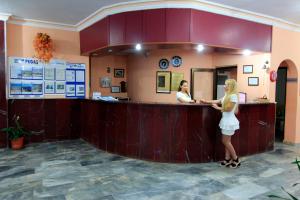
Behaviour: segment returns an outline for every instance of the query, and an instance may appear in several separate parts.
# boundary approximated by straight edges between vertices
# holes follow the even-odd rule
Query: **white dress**
[[[179,100],[180,97],[182,99],[186,102],[190,102],[191,101],[191,97],[190,94],[188,94],[184,93],[180,91],[178,92],[177,92],[176,96],[177,102],[181,103]]]
[[[224,112],[222,113],[222,117],[220,121],[219,126],[221,128],[222,134],[227,135],[233,135],[235,131],[235,130],[239,129],[239,122],[237,118],[236,117],[234,112],[237,106],[238,100],[237,96],[236,94],[232,94],[230,97],[230,101],[234,103],[235,103],[235,105],[231,112]],[[224,97],[223,97],[222,102],[223,104],[224,98]]]

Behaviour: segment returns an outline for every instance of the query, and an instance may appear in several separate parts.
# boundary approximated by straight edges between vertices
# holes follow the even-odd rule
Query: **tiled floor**
[[[296,146],[290,146],[276,143],[276,149],[270,152],[242,158],[243,162],[240,168],[234,169],[219,167],[217,163],[197,164],[167,164],[148,162],[126,158],[106,153],[98,150],[81,140],[52,143],[33,144],[20,151],[14,151],[6,149],[0,150],[0,199],[23,200],[31,199],[50,200],[70,199],[79,200],[142,200],[147,199],[160,200],[196,200],[219,200],[270,199],[267,194],[276,194],[288,198],[281,188],[282,186],[290,193],[300,198],[300,184],[293,187],[294,183],[300,182],[300,173],[296,165],[290,163],[300,156],[300,148]]]

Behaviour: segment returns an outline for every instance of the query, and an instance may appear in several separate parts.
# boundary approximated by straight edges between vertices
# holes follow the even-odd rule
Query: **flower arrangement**
[[[53,56],[53,42],[49,35],[45,33],[37,33],[36,37],[35,38],[33,43],[35,51],[35,57],[42,60],[48,63]]]

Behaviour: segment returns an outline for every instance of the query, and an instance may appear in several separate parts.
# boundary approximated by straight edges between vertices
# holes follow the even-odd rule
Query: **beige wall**
[[[253,100],[266,94],[268,94],[268,89],[267,84],[269,77],[269,76],[266,70],[261,68],[266,60],[270,61],[270,54],[260,54],[247,56],[239,55],[214,54],[213,57],[213,66],[219,66],[217,67],[224,66],[233,65],[237,65],[238,69],[237,70],[237,75],[238,91],[247,93],[247,101],[253,101]],[[259,77],[259,86],[248,86],[248,77]],[[251,74],[243,74],[243,65],[253,65],[253,73]]]
[[[277,70],[277,69],[283,61],[287,61],[288,65],[288,77],[298,77],[298,83],[288,83],[287,86],[286,112],[285,135],[285,142],[290,143],[300,143],[300,97],[300,59],[299,55],[300,49],[300,33],[286,30],[279,28],[273,27],[272,46],[271,62],[271,66],[272,70]],[[273,99],[275,99],[275,83],[269,83],[268,92],[269,90],[269,96]]]
[[[184,78],[190,85],[190,80],[191,68],[212,68],[212,54],[200,54],[194,51],[182,50],[154,50],[156,51],[151,51],[149,56],[145,57],[144,55],[133,55],[129,56],[128,61],[128,94],[131,99],[137,101],[165,102],[176,102],[176,91],[172,91],[171,94],[166,94],[156,93],[156,71],[161,71],[158,65],[159,59],[165,58],[170,61],[172,57],[177,55],[181,57],[183,61],[182,65],[178,68],[174,67],[170,64],[169,68],[164,71],[179,72],[184,73]]]
[[[127,83],[127,57],[125,56],[106,56],[102,57],[92,57],[91,60],[91,96],[93,92],[102,92],[100,93],[104,96],[127,97],[127,93],[111,93],[111,88],[101,88],[100,85],[100,78],[103,77],[110,77],[112,80],[112,86],[120,86],[120,82],[122,81],[126,81]],[[125,71],[124,78],[115,78],[114,75],[114,70],[115,68],[120,69],[124,69]],[[107,72],[107,67],[110,67],[110,73]]]
[[[53,40],[54,44],[54,59],[61,59],[65,60],[69,62],[82,63],[86,63],[86,94],[89,95],[89,58],[85,56],[80,56],[80,47],[79,32],[67,31],[62,30],[41,28],[28,26],[17,25],[7,23],[7,56],[26,57],[33,57],[34,53],[33,42],[34,38],[38,32],[43,32],[49,34]],[[57,98],[64,97],[64,95],[51,96],[49,95],[45,97]]]

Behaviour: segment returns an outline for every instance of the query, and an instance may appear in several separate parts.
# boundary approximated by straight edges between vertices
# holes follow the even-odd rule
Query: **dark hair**
[[[179,91],[181,91],[181,86],[185,83],[187,83],[187,81],[185,80],[181,80],[178,90]]]

